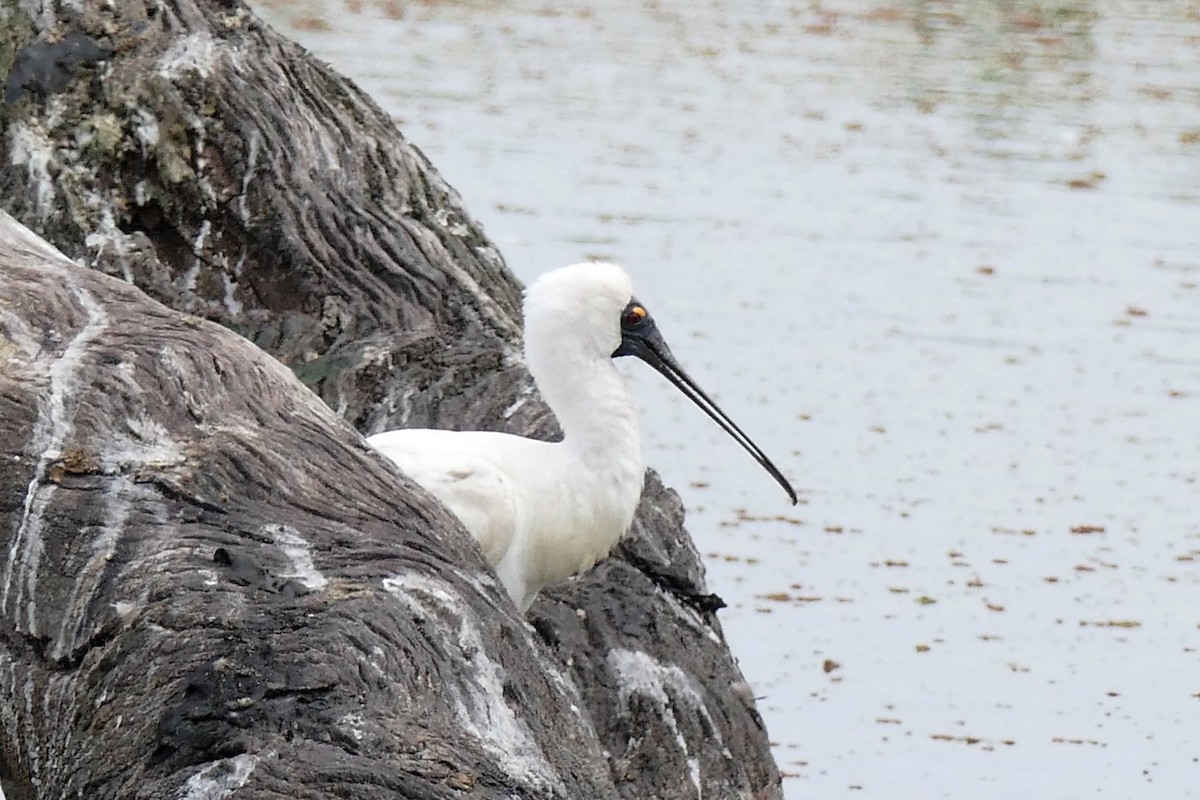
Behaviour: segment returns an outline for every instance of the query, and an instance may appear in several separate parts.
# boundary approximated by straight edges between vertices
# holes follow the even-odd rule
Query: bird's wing
[[[398,465],[403,472],[436,497],[455,514],[480,545],[488,564],[493,567],[504,557],[514,538],[517,521],[517,499],[509,478],[493,459],[487,457],[488,441],[473,433],[422,429],[408,429],[385,432],[368,438],[367,442]]]

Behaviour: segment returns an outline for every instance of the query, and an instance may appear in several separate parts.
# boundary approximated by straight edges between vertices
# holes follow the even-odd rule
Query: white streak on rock
[[[328,580],[317,570],[313,561],[311,546],[293,527],[284,525],[268,525],[264,528],[266,533],[272,537],[276,545],[281,548],[292,564],[292,572],[281,574],[281,577],[297,580],[309,589],[316,590],[324,589],[328,584]]]
[[[561,780],[532,736],[527,725],[507,704],[503,690],[505,675],[503,667],[488,656],[477,616],[443,581],[423,574],[410,572],[383,579],[384,588],[400,600],[410,612],[432,624],[446,644],[457,648],[462,659],[461,678],[456,684],[443,686],[462,728],[478,740],[508,774],[522,785],[551,790],[560,795],[567,793]]]
[[[101,208],[97,229],[85,236],[85,245],[94,251],[96,260],[102,257],[106,251],[112,251],[122,267],[122,276],[125,281],[132,284],[134,280],[129,260],[131,249],[129,236],[118,228],[114,218],[111,204],[96,204]]]
[[[142,149],[142,154],[146,155],[148,151],[155,151],[160,141],[160,129],[158,120],[145,109],[138,109],[136,116],[138,122],[134,130]]]
[[[188,292],[194,292],[196,285],[197,278],[205,265],[201,257],[205,243],[211,231],[211,224],[210,220],[204,220],[192,245],[193,252],[196,257],[192,265],[184,275],[182,281],[183,288]]]
[[[252,130],[248,136],[246,144],[247,149],[246,162],[241,183],[241,190],[237,199],[240,220],[247,228],[251,227],[250,215],[246,203],[246,199],[250,183],[254,176],[261,144],[261,134],[256,130]]]
[[[26,604],[28,631],[37,636],[36,609],[36,593],[38,565],[43,546],[41,532],[44,512],[56,487],[47,477],[50,465],[60,458],[67,440],[73,432],[73,407],[80,389],[78,378],[88,346],[107,328],[108,316],[90,293],[78,285],[68,269],[63,274],[68,286],[87,317],[86,322],[48,368],[49,392],[34,424],[30,449],[42,452],[26,492],[22,517],[12,541],[0,582],[0,610],[8,613],[10,596],[18,606],[24,600]],[[22,582],[15,574],[19,562],[24,573]]]
[[[502,418],[507,419],[511,418],[534,394],[534,390],[532,384],[524,387],[513,402],[502,412]]]
[[[337,725],[347,732],[356,741],[362,741],[365,735],[363,727],[364,721],[362,715],[356,712],[352,712],[345,715],[337,721]]]
[[[224,289],[224,302],[226,309],[235,320],[241,315],[243,308],[243,304],[237,298],[235,293],[238,285],[233,276],[227,271],[221,272]],[[241,259],[244,260],[244,254]]]
[[[214,762],[202,768],[190,777],[176,795],[177,800],[222,800],[246,784],[259,760],[258,755],[243,754]]]
[[[36,199],[38,212],[40,219],[48,218],[52,210],[56,192],[53,180],[49,171],[49,164],[53,160],[55,149],[45,132],[20,121],[14,121],[9,127],[9,157],[12,164],[25,166]]]
[[[203,78],[207,78],[221,57],[223,48],[221,44],[210,35],[203,33],[196,33],[176,39],[158,60],[158,75],[169,80],[176,80],[188,71],[195,71]]]
[[[163,424],[151,417],[131,416],[124,421],[129,435],[106,442],[101,454],[103,468],[106,473],[128,471],[144,466],[162,467],[184,464],[188,459],[182,445],[175,441]],[[131,382],[132,393],[143,394],[142,388]],[[117,370],[127,366],[123,364]]]
[[[606,663],[618,682],[619,698],[623,714],[628,712],[629,699],[635,694],[649,698],[660,708],[663,720],[675,735],[676,741],[688,763],[691,776],[698,798],[702,796],[699,759],[690,753],[687,741],[681,732],[673,709],[677,702],[697,712],[706,721],[710,734],[719,744],[723,744],[720,733],[692,679],[677,666],[661,663],[645,652],[614,648],[608,655]]]

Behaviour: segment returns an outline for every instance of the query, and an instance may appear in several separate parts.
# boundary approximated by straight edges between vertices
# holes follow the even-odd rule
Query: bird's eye
[[[622,318],[622,326],[626,328],[632,328],[637,326],[648,316],[648,312],[640,305],[630,304],[623,313]]]

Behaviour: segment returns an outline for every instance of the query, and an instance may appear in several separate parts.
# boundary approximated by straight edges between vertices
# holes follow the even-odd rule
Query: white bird
[[[631,524],[641,493],[645,469],[636,406],[612,359],[634,354],[654,367],[732,435],[780,483],[794,505],[796,492],[760,449],[703,393],[678,365],[648,312],[633,296],[630,278],[619,266],[605,263],[582,263],[543,274],[525,291],[525,361],[534,381],[561,424],[563,440],[551,443],[498,432],[399,429],[370,436],[367,441],[456,514],[477,542],[515,604],[525,612],[541,589],[587,569],[606,556]]]

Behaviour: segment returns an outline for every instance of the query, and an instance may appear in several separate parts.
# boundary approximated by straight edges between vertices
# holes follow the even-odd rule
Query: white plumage
[[[636,407],[612,359],[620,355],[638,355],[661,371],[727,429],[780,481],[795,502],[795,493],[766,457],[697,389],[677,365],[645,309],[633,298],[631,280],[619,266],[602,263],[582,263],[546,273],[527,289],[525,303],[525,351],[528,369],[563,430],[562,442],[550,443],[502,433],[410,429],[394,430],[369,437],[368,442],[453,511],[476,540],[516,605],[524,612],[541,589],[588,568],[607,555],[631,523],[641,492],[645,467]]]

